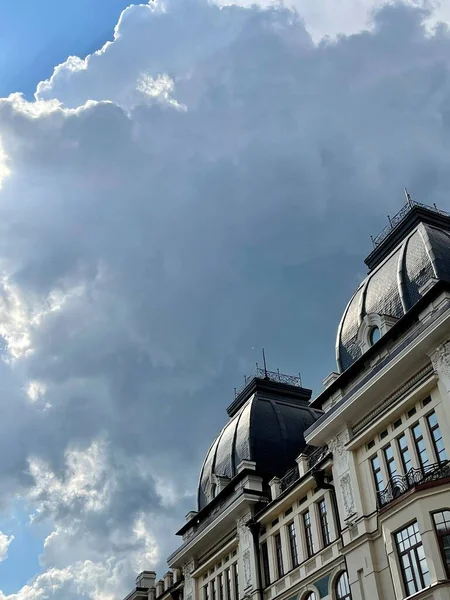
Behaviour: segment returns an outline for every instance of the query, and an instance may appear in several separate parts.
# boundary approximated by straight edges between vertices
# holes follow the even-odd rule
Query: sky
[[[407,2],[392,4],[374,0],[298,0],[293,3],[209,2],[205,0],[158,0],[128,7],[118,0],[0,2],[0,343],[0,600],[121,600],[132,587],[136,574],[145,568],[165,572],[165,558],[178,544],[175,533],[194,506],[198,474],[208,447],[226,421],[225,409],[265,348],[269,368],[302,375],[303,384],[319,394],[322,380],[335,368],[334,345],[337,326],[345,305],[366,272],[363,260],[370,251],[370,239],[402,205],[405,184],[416,200],[450,210],[450,3]]]

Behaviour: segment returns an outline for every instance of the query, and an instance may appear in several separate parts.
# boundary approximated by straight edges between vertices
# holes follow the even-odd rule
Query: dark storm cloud
[[[60,585],[54,597],[77,598],[97,592],[106,599],[124,592],[135,569],[159,565],[176,542],[168,534],[194,504],[195,482],[203,453],[223,422],[233,387],[260,356],[254,348],[267,347],[272,366],[293,372],[300,366],[306,384],[316,384],[333,368],[334,332],[343,307],[364,272],[362,263],[369,236],[384,224],[384,215],[402,205],[401,188],[408,183],[417,199],[448,206],[450,101],[449,68],[450,35],[444,26],[431,37],[423,30],[423,11],[396,6],[378,12],[373,31],[314,46],[297,15],[280,7],[266,10],[218,7],[201,1],[170,2],[165,13],[149,6],[132,7],[123,16],[114,42],[85,62],[72,59],[57,69],[51,81],[40,85],[33,105],[16,96],[0,101],[0,133],[10,175],[4,178],[0,196],[0,243],[3,269],[2,334],[7,341],[3,402],[6,418],[0,422],[0,440],[14,450],[0,468],[4,503],[16,493],[27,496],[36,519],[52,524],[42,559],[46,574],[12,599],[49,598],[50,567]]]

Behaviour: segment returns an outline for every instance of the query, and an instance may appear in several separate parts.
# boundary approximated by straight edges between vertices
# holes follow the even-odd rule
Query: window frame
[[[425,563],[428,570],[424,572],[422,570],[421,560],[418,554],[417,549],[421,547],[423,549],[424,547],[417,519],[405,524],[399,529],[393,533],[394,542],[404,590],[406,597],[417,593],[428,587],[429,583],[425,582],[424,576],[429,574],[429,570],[425,554],[424,557]],[[404,540],[399,541],[397,536],[401,533],[408,530],[412,526],[417,526],[414,534],[419,536],[421,542],[410,545],[406,550],[400,551],[400,543]],[[419,576],[420,583],[423,587],[418,587],[416,577],[417,573],[413,567],[414,561],[411,561],[411,555],[413,555],[415,559],[415,566],[417,567]],[[409,582],[406,578],[406,572],[409,568],[411,572],[412,578]],[[414,591],[410,591],[408,585],[412,580],[416,589]],[[408,554],[409,565],[405,565],[402,558]]]
[[[384,490],[385,487],[384,476],[382,468],[382,462],[378,453],[374,454],[370,459],[372,474],[376,492],[379,493]],[[379,467],[375,469],[374,461],[378,461]],[[377,475],[379,472],[381,475],[381,481],[378,480]]]
[[[263,541],[260,547],[261,555],[262,571],[264,582],[264,587],[268,587],[271,584],[270,569],[269,552],[267,540]]]
[[[410,427],[418,460],[419,468],[424,469],[431,464],[429,459],[427,446],[426,444],[424,435],[422,429],[422,424],[419,420]],[[424,447],[424,451],[426,458],[425,463],[422,459],[422,453],[419,448],[419,442],[423,442]],[[420,429],[420,435],[416,437],[415,430],[418,426]]]
[[[319,518],[321,534],[323,548],[328,547],[331,543],[331,535],[330,524],[328,516],[327,503],[324,495],[317,503],[317,507]],[[322,511],[322,506],[324,507],[324,511]]]
[[[306,553],[308,559],[312,557],[315,553],[314,544],[314,540],[312,530],[312,524],[310,508],[302,513],[302,517],[306,548]]]
[[[433,525],[437,539],[438,545],[440,551],[445,573],[446,573],[448,579],[450,579],[450,559],[448,563],[446,558],[445,549],[442,540],[443,537],[448,537],[450,540],[450,525],[447,533],[439,533],[435,519],[435,515],[440,513],[449,512],[450,516],[450,508],[445,507],[438,510],[430,512],[430,516],[432,517]]]
[[[425,416],[426,425],[432,442],[433,450],[437,461],[440,465],[448,459],[447,451],[443,442],[443,438],[436,412],[434,409]],[[439,440],[442,440],[443,451],[444,453],[444,458],[442,459],[440,455],[439,451],[437,447],[437,442],[434,433],[438,429],[440,436]],[[436,424],[433,426],[430,425],[429,418],[434,415],[436,418]]]
[[[334,583],[334,595],[337,600],[352,600],[351,589],[348,576],[348,572],[346,570],[342,570],[337,576]],[[346,577],[346,587],[348,587],[348,594],[346,590],[344,595],[340,595],[339,589],[339,585],[341,581],[344,576]]]
[[[282,542],[281,535],[281,531],[274,534],[274,543],[275,557],[276,571],[277,579],[279,579],[285,575],[284,569],[283,554]]]
[[[407,434],[407,429],[405,429],[402,434],[397,437],[396,440],[398,450],[400,457],[402,468],[405,475],[414,467],[411,451],[409,447],[409,442]],[[407,469],[407,462],[405,459],[405,454],[408,454],[410,467]],[[406,444],[403,449],[399,441],[404,438],[405,440]]]
[[[299,556],[298,551],[296,530],[295,523],[293,519],[291,522],[287,524],[287,530],[289,543],[291,563],[293,569],[299,566]]]

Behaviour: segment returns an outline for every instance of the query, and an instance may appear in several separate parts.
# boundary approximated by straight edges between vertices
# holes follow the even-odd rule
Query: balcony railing
[[[377,503],[379,510],[400,496],[420,485],[436,481],[443,479],[450,478],[450,461],[447,460],[440,463],[431,464],[421,468],[412,468],[404,475],[397,475],[391,478],[385,489],[377,494]]]
[[[315,465],[319,463],[322,459],[326,457],[329,452],[327,446],[319,447],[308,446],[303,450],[303,454],[307,456],[307,465],[308,471],[312,470]],[[286,472],[284,476],[280,480],[280,486],[281,492],[291,487],[294,483],[300,479],[300,474],[298,465]]]

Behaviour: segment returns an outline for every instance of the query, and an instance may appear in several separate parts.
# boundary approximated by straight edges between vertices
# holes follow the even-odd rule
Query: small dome
[[[215,484],[215,477],[233,478],[237,473],[237,467],[244,460],[255,461],[256,471],[268,481],[276,475],[280,476],[295,464],[295,459],[305,447],[304,432],[322,413],[309,407],[308,402],[312,391],[254,378],[251,383],[255,390],[233,410],[231,418],[209,449],[201,472],[198,491],[198,506],[200,511],[215,495],[210,491]]]
[[[450,281],[450,234],[445,228],[421,222],[402,238],[385,258],[370,271],[368,275],[360,285],[346,307],[337,332],[336,351],[338,369],[341,373],[350,366],[363,354],[364,350],[357,335],[365,320],[372,315],[377,315],[383,319],[400,319],[422,297],[421,288],[432,279]],[[371,265],[370,256],[366,263]]]

